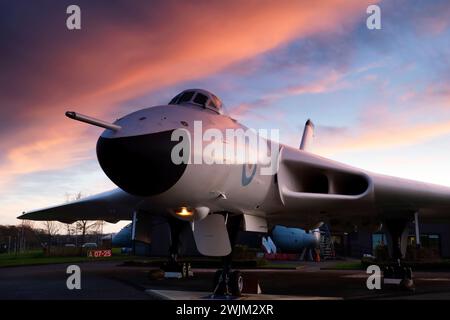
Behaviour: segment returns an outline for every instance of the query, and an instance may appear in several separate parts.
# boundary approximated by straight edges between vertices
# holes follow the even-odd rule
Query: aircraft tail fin
[[[304,130],[302,138],[300,145],[300,150],[309,151],[310,147],[311,147],[312,141],[314,137],[314,125],[313,123],[309,118],[305,124]]]

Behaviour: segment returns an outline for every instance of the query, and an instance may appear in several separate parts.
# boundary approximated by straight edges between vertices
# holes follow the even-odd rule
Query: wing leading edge
[[[79,220],[106,220],[104,221],[115,223],[121,220],[132,220],[132,216],[135,209],[142,200],[142,198],[130,195],[119,188],[105,192],[68,203],[57,206],[50,207],[34,211],[27,212],[18,217],[18,219],[41,221],[54,220],[66,223],[72,223]]]

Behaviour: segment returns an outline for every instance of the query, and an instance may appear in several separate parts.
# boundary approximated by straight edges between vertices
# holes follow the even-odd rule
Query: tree
[[[75,231],[76,226],[73,225],[73,223],[64,223],[64,226],[66,230],[66,234],[70,237],[71,236],[75,233],[76,229]]]
[[[90,234],[94,234],[103,231],[103,226],[105,222],[101,220],[80,220],[75,223],[75,227],[73,224],[67,224],[65,225],[67,233],[70,237],[71,234],[81,234],[81,242],[84,243],[86,242],[86,235]],[[80,192],[79,192],[72,196],[68,193],[66,193],[66,202],[76,201],[81,199],[85,196]]]
[[[52,240],[52,238],[57,234],[60,229],[60,224],[56,221],[45,221],[41,224],[43,224],[43,227],[47,236],[48,241],[47,246],[47,247],[49,251],[51,246]]]
[[[81,236],[81,240],[84,244],[86,240],[86,235],[90,233],[95,233],[102,232],[104,223],[104,221],[100,220],[96,221],[88,220],[80,220],[75,223],[75,231],[78,231]],[[82,199],[83,197],[82,193],[78,192],[73,198],[72,196],[72,201],[76,201]],[[70,195],[66,193],[66,198],[69,202],[71,199]]]
[[[96,233],[98,232],[102,229],[104,221],[97,221],[81,220],[76,222],[76,228],[79,232],[81,236],[82,243],[85,243],[87,233]]]

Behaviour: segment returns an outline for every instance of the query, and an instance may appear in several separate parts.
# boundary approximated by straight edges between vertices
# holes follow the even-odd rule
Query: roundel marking
[[[242,181],[241,181],[243,186],[247,186],[252,180],[255,175],[257,166],[256,164],[243,164],[242,177]]]

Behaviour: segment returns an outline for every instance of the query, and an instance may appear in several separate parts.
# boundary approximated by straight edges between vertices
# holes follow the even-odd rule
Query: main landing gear
[[[242,295],[244,284],[244,278],[239,270],[232,270],[232,258],[233,252],[241,222],[241,216],[228,216],[227,221],[227,229],[232,249],[232,252],[228,255],[222,258],[223,268],[216,271],[214,277],[212,297],[229,297],[234,296],[238,297]]]
[[[413,278],[412,269],[409,267],[402,266],[400,260],[398,260],[397,264],[386,265],[383,269],[384,285],[397,285],[400,289],[414,290],[414,283]]]
[[[389,253],[393,261],[383,268],[384,285],[396,285],[403,289],[414,290],[413,274],[411,268],[402,265],[401,260],[405,257],[407,244],[408,231],[408,221],[401,219],[397,220],[390,220],[385,223],[388,237],[388,245]]]

